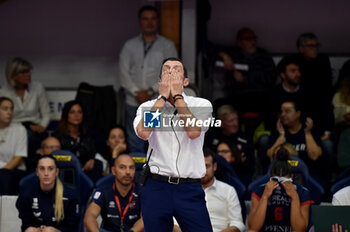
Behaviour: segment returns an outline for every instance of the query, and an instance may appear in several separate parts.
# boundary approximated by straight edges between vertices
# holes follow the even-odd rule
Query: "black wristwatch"
[[[166,97],[165,97],[161,95],[160,94],[157,98],[157,100],[162,99],[166,102],[167,101]]]

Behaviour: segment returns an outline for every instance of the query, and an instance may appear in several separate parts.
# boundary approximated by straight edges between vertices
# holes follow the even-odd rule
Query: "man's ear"
[[[158,83],[161,82],[161,77],[158,77]]]
[[[188,86],[190,83],[189,78],[186,77],[186,79],[185,77],[183,83],[184,87]]]
[[[217,162],[216,162],[212,165],[214,165],[214,171],[218,170],[217,169]]]
[[[284,81],[286,76],[284,72],[281,72],[280,75],[281,79]]]

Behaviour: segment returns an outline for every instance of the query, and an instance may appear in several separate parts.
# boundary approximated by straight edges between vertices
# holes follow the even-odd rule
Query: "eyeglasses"
[[[318,43],[316,44],[307,44],[303,45],[304,47],[313,48],[318,48],[322,45]]]

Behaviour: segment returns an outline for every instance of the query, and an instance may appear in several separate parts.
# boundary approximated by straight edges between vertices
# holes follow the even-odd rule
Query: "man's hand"
[[[140,104],[149,100],[150,100],[150,96],[148,94],[147,90],[139,90],[141,91],[136,91],[136,99],[138,102]]]
[[[33,131],[35,133],[39,133],[39,134],[44,132],[45,130],[45,128],[43,126],[39,125],[31,124],[29,127],[31,131]]]
[[[225,70],[231,71],[234,70],[234,63],[231,58],[228,54],[224,52],[220,52],[219,55],[222,59],[224,63],[224,66]]]
[[[236,70],[234,70],[233,76],[236,81],[239,82],[244,82],[245,79],[243,74],[240,72]]]
[[[272,194],[273,190],[279,186],[279,183],[273,180],[270,180],[270,181],[266,183],[264,191],[262,197],[264,197],[269,198]]]
[[[171,77],[168,71],[163,71],[162,75],[158,82],[159,86],[159,91],[158,89],[159,94],[167,98],[168,100],[170,93],[170,81]]]
[[[277,121],[276,128],[280,136],[284,136],[285,134],[285,130],[281,122],[281,121],[280,117]]]
[[[180,72],[174,71],[175,72],[171,73],[170,86],[170,92],[172,96],[174,96],[178,94],[182,94],[183,90],[183,80],[184,78]]]
[[[305,123],[306,127],[305,128],[305,133],[311,133],[311,129],[313,128],[313,120],[309,117],[307,117]]]

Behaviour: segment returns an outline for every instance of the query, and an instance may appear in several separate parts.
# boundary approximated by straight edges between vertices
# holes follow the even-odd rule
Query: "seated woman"
[[[0,91],[0,96],[5,96],[12,99],[14,103],[13,121],[21,123],[26,127],[28,135],[28,148],[29,160],[31,156],[35,156],[36,150],[40,148],[40,144],[44,137],[44,133],[50,121],[50,110],[44,87],[40,83],[31,81],[31,71],[33,67],[28,61],[17,56],[8,62],[6,68],[6,76],[8,84],[4,86]]]
[[[125,129],[120,126],[116,126],[110,130],[108,138],[106,143],[108,147],[108,153],[107,151],[108,156],[105,156],[105,159],[109,161],[109,166],[112,167],[114,163],[114,159],[120,154],[126,152],[127,148],[126,141],[126,136]]]
[[[239,149],[237,145],[231,141],[229,140],[220,141],[217,147],[217,154],[218,154],[225,158],[228,163],[232,166],[235,172],[241,181],[247,186],[248,186],[251,181],[251,178],[249,172],[244,168],[243,163],[245,162],[246,158],[245,153]]]
[[[310,206],[313,202],[310,197],[308,190],[301,186],[294,183],[292,178],[293,176],[291,167],[288,161],[289,157],[289,153],[287,149],[286,150],[283,143],[276,154],[276,158],[272,163],[270,171],[270,181],[265,184],[258,187],[252,194],[252,207],[248,219],[248,225],[250,230],[255,231],[276,231],[277,227],[281,231],[306,231],[309,224],[309,214]]]
[[[25,175],[25,167],[23,162],[23,158],[27,156],[27,134],[25,128],[21,124],[15,123],[11,123],[13,112],[13,104],[12,100],[6,97],[0,97],[0,187],[0,195],[12,195],[17,194],[17,188],[19,181],[19,179]]]
[[[96,149],[95,142],[93,138],[87,131],[85,126],[85,122],[84,111],[82,106],[77,100],[73,100],[66,103],[63,108],[62,113],[61,120],[56,131],[52,134],[60,141],[61,145],[61,149],[69,150],[76,154],[80,161],[83,167],[83,169],[87,174],[94,182],[99,179],[102,175],[102,164],[98,160],[96,163],[94,158],[96,153]]]
[[[19,213],[19,217],[22,221],[21,229],[25,232],[35,232],[39,231],[52,232],[74,232],[78,231],[80,219],[79,204],[78,197],[75,191],[68,187],[64,186],[58,177],[59,170],[57,167],[55,158],[50,155],[44,155],[39,158],[37,165],[36,172],[39,179],[39,183],[29,189],[26,189],[20,193],[16,203],[17,208]]]

